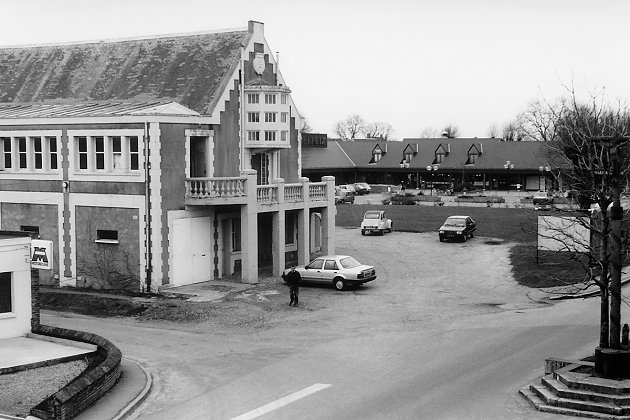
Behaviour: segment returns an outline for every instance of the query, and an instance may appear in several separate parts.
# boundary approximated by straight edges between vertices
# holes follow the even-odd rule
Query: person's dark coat
[[[299,272],[292,270],[285,275],[285,279],[286,283],[290,286],[298,286],[301,280],[301,276]]]

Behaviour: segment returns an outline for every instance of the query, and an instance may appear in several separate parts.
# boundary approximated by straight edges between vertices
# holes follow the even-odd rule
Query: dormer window
[[[473,165],[477,162],[478,158],[481,154],[481,151],[474,145],[473,145],[469,148],[468,153],[468,155],[466,163],[466,165]]]
[[[435,153],[435,157],[433,163],[434,164],[439,164],[443,163],[445,157],[448,153],[448,150],[444,148],[444,146],[440,144],[436,150]],[[450,145],[449,148],[450,150]]]
[[[406,152],[404,155],[404,160],[407,162],[405,163],[410,163],[414,155],[412,152]]]
[[[369,163],[377,163],[381,160],[382,156],[385,152],[381,147],[377,144],[372,151],[372,157]]]

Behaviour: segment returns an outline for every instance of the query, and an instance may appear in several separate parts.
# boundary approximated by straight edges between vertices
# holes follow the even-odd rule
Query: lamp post
[[[506,160],[505,164],[503,165],[505,170],[509,170],[514,169],[514,165],[510,160]],[[507,188],[508,192],[510,188],[510,180],[511,182],[510,176],[508,176]]]
[[[539,190],[543,191],[547,191],[546,184],[546,173],[550,172],[551,168],[547,165],[543,166],[539,166],[540,177],[539,184]]]
[[[439,170],[439,166],[435,165],[429,165],[426,167],[427,171],[431,174],[431,186],[430,195],[432,195],[434,180],[434,173]]]

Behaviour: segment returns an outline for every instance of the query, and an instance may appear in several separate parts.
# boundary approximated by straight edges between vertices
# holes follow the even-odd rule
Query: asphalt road
[[[91,331],[104,336],[119,346],[125,355],[141,361],[156,374],[156,387],[138,417],[149,419],[305,419],[553,419],[557,417],[535,411],[518,394],[518,389],[542,374],[545,357],[582,357],[592,353],[598,338],[599,299],[546,303],[543,294],[518,286],[511,277],[507,256],[508,245],[481,236],[464,243],[440,243],[435,234],[399,233],[361,237],[359,229],[337,229],[337,251],[355,256],[359,261],[376,264],[378,280],[345,293],[328,288],[301,288],[299,308],[289,308],[276,315],[266,328],[218,332],[204,329],[204,325],[183,328],[177,324],[139,324],[127,318],[103,319],[45,312],[43,323]]]

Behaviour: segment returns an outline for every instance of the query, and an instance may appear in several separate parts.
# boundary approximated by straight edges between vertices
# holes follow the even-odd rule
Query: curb
[[[144,373],[146,380],[145,386],[141,392],[133,400],[120,410],[116,416],[111,420],[121,420],[126,419],[131,417],[134,413],[142,404],[148,397],[152,389],[153,385],[153,375],[143,366],[137,361],[127,357],[124,357],[125,360],[136,365]]]

